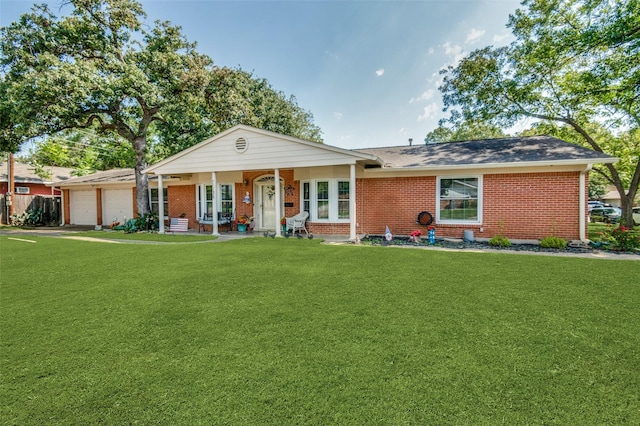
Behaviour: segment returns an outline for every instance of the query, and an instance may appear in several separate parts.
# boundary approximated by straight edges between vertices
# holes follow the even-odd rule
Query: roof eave
[[[583,165],[588,168],[593,164],[602,164],[607,163],[612,164],[618,162],[618,158],[606,157],[608,158],[598,158],[586,160],[583,159],[577,160],[539,161],[519,162],[497,163],[469,163],[461,164],[439,165],[412,167],[395,167],[391,166],[382,168],[382,170],[397,171],[430,171],[445,170],[468,169],[495,169],[521,167],[540,167],[549,166],[553,167],[568,166],[576,166]]]

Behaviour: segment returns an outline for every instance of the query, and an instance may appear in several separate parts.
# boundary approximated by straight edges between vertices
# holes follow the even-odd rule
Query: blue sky
[[[189,40],[197,42],[199,51],[210,56],[218,66],[239,67],[269,81],[274,88],[295,97],[301,107],[313,113],[315,122],[322,130],[325,143],[344,148],[356,148],[403,145],[412,137],[414,143],[422,143],[426,134],[437,127],[438,120],[443,117],[441,95],[437,89],[440,79],[439,70],[457,61],[472,50],[489,45],[504,45],[512,40],[511,33],[506,27],[508,16],[520,6],[518,0],[337,1],[201,1],[148,0],[141,1],[150,21],[166,20],[181,27]],[[0,0],[0,25],[7,25],[29,10],[34,1]],[[58,16],[58,4],[49,2]]]

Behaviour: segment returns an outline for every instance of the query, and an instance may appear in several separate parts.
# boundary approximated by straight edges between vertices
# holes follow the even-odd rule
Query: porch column
[[[212,183],[212,222],[213,220],[212,229],[212,235],[219,236],[218,223],[218,215],[216,195],[217,185],[217,177],[216,172],[212,172],[212,177],[211,175]]]
[[[159,234],[165,234],[164,217],[164,205],[163,182],[163,175],[158,175],[157,183],[158,187],[158,206]]]
[[[280,218],[282,217],[281,206],[281,201],[282,197],[280,185],[280,180],[279,169],[274,169],[275,187],[275,218],[276,222],[275,227],[276,236],[282,236],[282,228],[280,224]]]
[[[356,240],[356,165],[351,163],[350,168],[350,172],[349,199],[350,203],[349,207],[350,227],[350,240]]]

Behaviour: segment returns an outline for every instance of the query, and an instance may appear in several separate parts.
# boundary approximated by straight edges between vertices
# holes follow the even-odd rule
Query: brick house
[[[362,234],[382,234],[387,226],[395,235],[406,235],[417,228],[424,231],[430,218],[438,236],[461,237],[465,231],[471,231],[479,238],[489,238],[499,233],[513,239],[536,240],[552,234],[567,239],[586,239],[587,215],[587,180],[592,164],[616,162],[615,158],[550,137],[509,138],[437,144],[349,150],[290,137],[242,125],[238,125],[145,169],[154,182],[149,185],[152,208],[157,211],[162,204],[165,218],[182,216],[188,218],[190,228],[197,228],[197,219],[206,214],[215,217],[221,212],[229,212],[236,218],[242,215],[253,217],[257,229],[274,229],[280,234],[279,218],[292,216],[304,210],[309,212],[308,229],[315,234],[341,234],[352,239]],[[94,205],[105,207],[103,189],[112,184],[95,176],[93,181],[71,181],[63,189],[88,191]],[[132,215],[135,201],[135,187],[132,170],[127,195]],[[93,212],[96,223],[108,224],[108,215]],[[70,214],[66,217],[73,218],[73,197],[70,193]],[[216,221],[207,231],[218,233]],[[101,201],[94,195],[99,192]]]

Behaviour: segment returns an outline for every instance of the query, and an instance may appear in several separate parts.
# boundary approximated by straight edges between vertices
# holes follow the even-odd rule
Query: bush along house
[[[426,235],[427,226],[434,226],[438,236],[461,237],[467,232],[473,232],[477,238],[490,238],[499,234],[512,239],[537,240],[553,235],[570,240],[586,239],[588,173],[594,163],[615,163],[616,158],[550,137],[541,136],[351,150],[299,139],[243,125],[238,125],[147,168],[152,209],[163,207],[165,219],[179,216],[189,218],[189,228],[198,230],[198,221],[205,216],[215,218],[230,214],[234,220],[245,215],[252,218],[255,230],[271,230],[282,235],[281,219],[305,211],[310,214],[305,227],[314,234],[342,235],[350,239],[367,234],[384,234],[387,227],[393,235],[408,235],[419,228]],[[68,217],[74,218],[73,191],[82,191],[92,200],[91,205],[114,211],[135,212],[135,187],[132,170],[128,187],[122,178],[118,183],[84,176],[84,182],[70,182],[73,186],[61,187],[69,191]],[[123,190],[123,184],[129,192],[115,201],[127,206],[111,206],[103,200],[97,204],[95,194],[110,186]],[[83,220],[106,225],[109,214],[93,212],[88,216],[83,213]],[[219,232],[218,221],[212,219],[205,229],[215,235]],[[160,221],[160,231],[164,232],[164,221]]]

